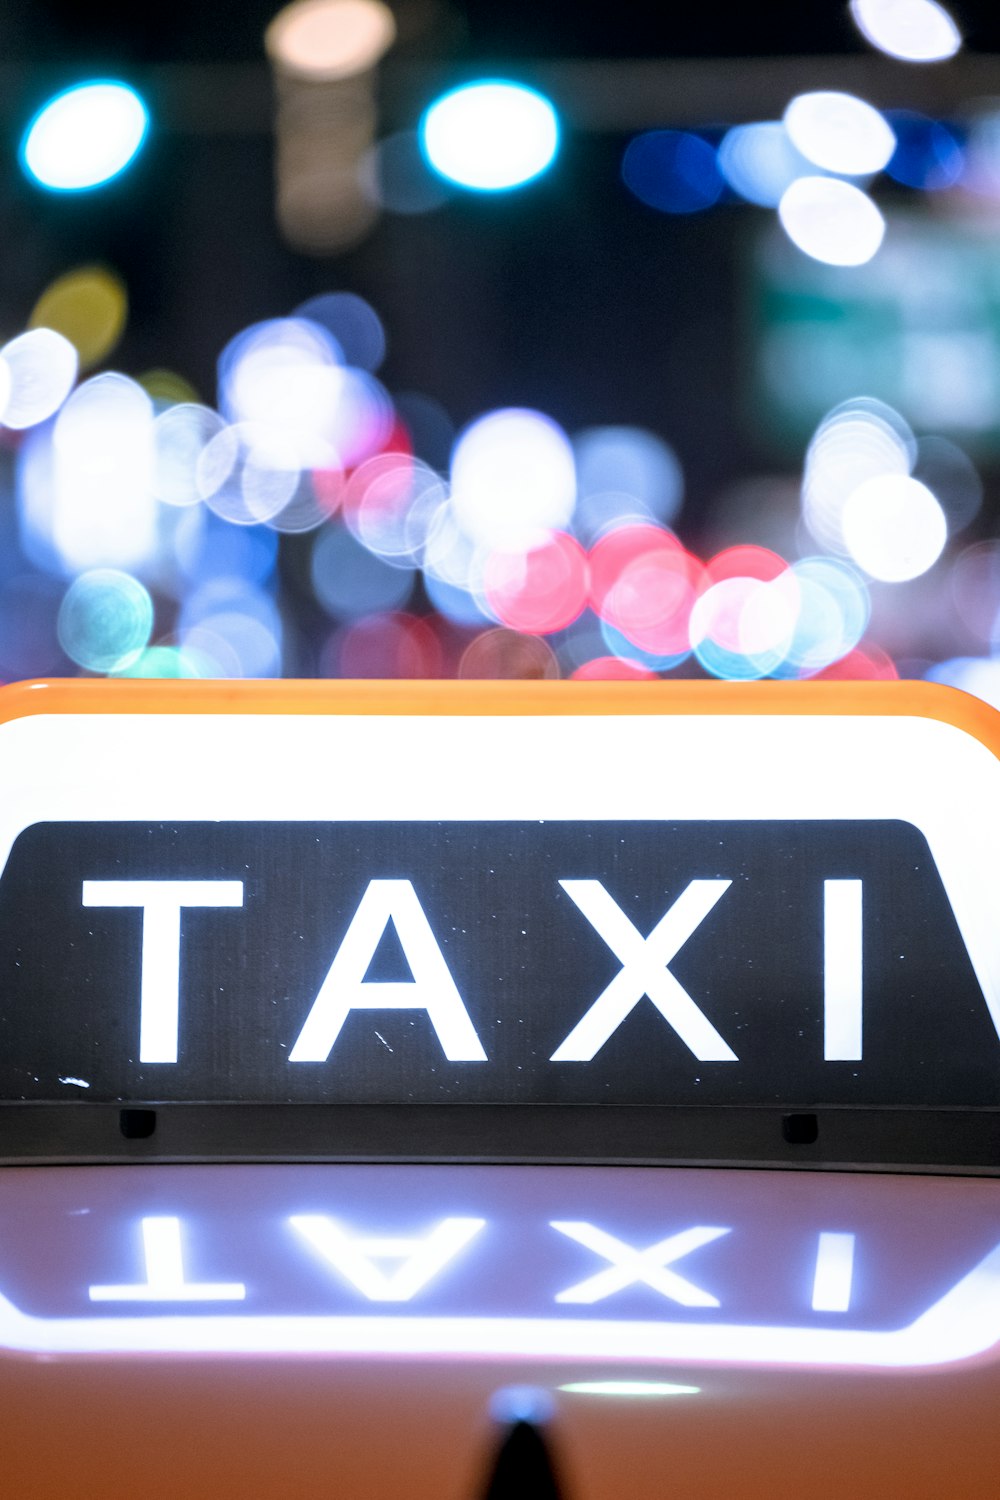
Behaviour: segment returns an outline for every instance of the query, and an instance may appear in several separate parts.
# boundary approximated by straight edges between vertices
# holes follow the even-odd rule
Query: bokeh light
[[[852,652],[864,635],[871,613],[870,597],[864,581],[854,569],[835,559],[817,557],[799,560],[789,569],[797,590],[797,607],[795,624],[783,661],[774,674],[781,676],[815,676]]]
[[[74,86],[55,96],[37,114],[26,131],[21,145],[21,158],[27,172],[41,185],[54,191],[77,191],[96,187],[117,176],[135,158],[148,130],[148,113],[138,93],[127,85],[117,81],[97,81]]]
[[[589,681],[647,681],[656,680],[656,672],[640,664],[618,656],[598,656],[576,667],[570,674],[572,680]]]
[[[428,163],[444,178],[463,187],[481,191],[501,191],[520,186],[540,176],[551,165],[559,146],[559,127],[555,109],[541,93],[520,84],[491,79],[452,90],[430,106],[420,123],[420,142]]]
[[[760,121],[735,126],[727,131],[720,144],[718,154],[718,167],[728,186],[746,201],[765,207],[777,207],[786,189],[799,177],[815,173],[814,165],[793,145],[783,121]]]
[[[278,606],[268,592],[237,577],[217,577],[207,581],[185,599],[179,614],[176,635],[181,650],[206,664],[202,675],[237,678],[263,678],[280,676],[282,667],[283,624]]]
[[[949,535],[954,535],[969,525],[980,512],[983,498],[983,481],[968,454],[954,442],[946,438],[932,435],[921,437],[917,442],[913,475],[931,490],[945,514]]]
[[[361,168],[362,185],[375,203],[394,214],[415,215],[431,212],[448,201],[455,190],[448,181],[432,170],[421,147],[418,131],[404,130],[392,134],[377,142],[366,155]]]
[[[459,525],[474,542],[493,548],[516,550],[530,545],[538,531],[565,529],[571,520],[576,498],[575,467],[572,446],[559,424],[540,412],[517,408],[496,410],[477,419],[460,434],[452,454],[451,479],[454,514]]]
[[[170,505],[183,507],[198,503],[203,498],[198,480],[198,473],[204,451],[208,445],[225,427],[223,420],[215,411],[195,403],[180,402],[167,408],[156,417],[153,426],[153,465],[152,490],[158,499]]]
[[[885,231],[885,222],[878,208],[869,196],[853,184],[831,177],[808,176],[798,178],[787,188],[779,203],[779,218],[791,241],[804,253],[821,262],[839,266],[857,266],[871,260],[881,245]]]
[[[536,544],[522,552],[512,553],[496,551],[487,556],[484,569],[484,593],[491,609],[501,624],[519,632],[544,635],[566,628],[584,612],[588,595],[588,566],[586,552],[573,537],[564,532],[556,532],[538,538]]]
[[[20,474],[19,501],[26,546],[42,567],[67,574],[86,569],[107,567],[137,570],[153,560],[159,541],[157,507],[152,492],[153,440],[153,404],[138,383],[117,372],[103,372],[80,385],[62,406],[51,428],[39,429],[36,440],[25,447]]]
[[[370,552],[344,527],[334,524],[317,535],[311,558],[311,580],[316,599],[327,613],[337,619],[349,619],[373,613],[399,610],[405,605],[413,589],[413,573],[388,564]]]
[[[7,373],[8,395],[0,415],[5,426],[17,430],[30,428],[52,416],[68,397],[76,380],[79,360],[75,348],[62,334],[47,328],[36,328],[14,338],[0,349],[0,358]]]
[[[690,621],[690,642],[695,655],[706,672],[720,678],[737,681],[758,679],[774,673],[786,659],[795,634],[798,606],[798,591],[788,570],[767,581],[748,576],[728,576],[713,584],[700,595],[692,609]]]
[[[692,133],[673,130],[655,130],[635,137],[626,148],[622,164],[622,178],[633,194],[650,207],[672,214],[690,214],[710,208],[718,201],[725,187],[715,147],[702,137]]]
[[[466,648],[459,663],[458,676],[464,679],[552,680],[560,676],[558,661],[550,646],[539,637],[520,634],[501,627],[479,634]]]
[[[917,63],[936,62],[952,57],[962,46],[961,33],[948,11],[935,0],[850,0],[850,9],[858,28],[871,44],[891,57]]]
[[[154,613],[152,600],[147,590],[135,577],[117,570],[98,569],[81,573],[68,588],[58,613],[58,637],[65,654],[83,668],[98,673],[111,673],[127,668],[145,648],[151,635]]]
[[[631,518],[646,517],[669,526],[680,512],[684,491],[684,474],[676,453],[665,441],[646,429],[629,426],[601,426],[586,429],[574,435],[572,443],[577,475],[577,500],[574,516],[574,530],[587,545],[597,540],[603,531],[624,516]]]
[[[353,293],[341,291],[321,294],[309,299],[295,310],[293,317],[324,329],[331,335],[342,362],[372,372],[379,368],[386,354],[386,336],[382,322],[372,306],[363,298]]]
[[[896,181],[920,191],[940,191],[954,186],[961,179],[965,166],[965,151],[954,131],[944,124],[911,110],[895,110],[887,113],[887,118],[896,136],[896,147],[884,171]]]
[[[269,56],[284,74],[315,82],[335,82],[365,73],[376,65],[395,40],[396,24],[391,10],[379,0],[295,0],[274,17],[265,34],[265,45]]]
[[[802,155],[825,171],[848,176],[867,176],[881,171],[890,160],[896,147],[895,135],[883,115],[867,102],[847,93],[835,91],[815,91],[795,96],[786,108],[783,120],[791,142]]]
[[[992,539],[975,543],[965,548],[954,561],[950,569],[949,588],[951,603],[959,621],[978,646],[1000,647],[1000,541]]]
[[[80,369],[86,369],[107,358],[117,344],[124,330],[128,314],[128,297],[124,282],[112,270],[99,266],[83,266],[60,276],[48,286],[36,303],[28,319],[28,327],[54,329],[76,348]]]
[[[877,646],[869,644],[865,649],[854,649],[815,675],[818,681],[897,681],[900,675],[889,654]]]
[[[369,614],[344,626],[333,634],[324,649],[321,661],[321,675],[357,679],[380,678],[424,679],[440,677],[443,672],[443,650],[434,628],[426,619],[403,612]]]
[[[862,569],[874,578],[889,582],[904,582],[925,572],[938,560],[947,540],[947,524],[941,507],[933,494],[924,484],[908,475],[882,474],[866,480],[853,491],[845,505],[842,520],[844,540],[852,557]]]
[[[847,551],[842,531],[843,510],[850,496],[864,481],[886,474],[909,475],[917,459],[918,447],[914,434],[902,416],[886,403],[863,396],[840,404],[825,416],[809,444],[805,462],[802,494],[804,519],[811,534],[819,544],[833,551]]]

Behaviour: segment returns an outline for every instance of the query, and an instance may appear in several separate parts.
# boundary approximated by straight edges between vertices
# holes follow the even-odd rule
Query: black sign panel
[[[643,1104],[997,1105],[1000,1101],[1000,1044],[924,836],[906,822],[603,822],[39,823],[19,835],[0,880],[0,1097],[10,1100]]]

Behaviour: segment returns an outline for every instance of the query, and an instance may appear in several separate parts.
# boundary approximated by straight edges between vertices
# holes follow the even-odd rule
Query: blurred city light
[[[537,532],[566,528],[572,516],[576,498],[576,482],[573,450],[563,430],[550,418],[539,412],[517,408],[496,411],[480,417],[460,434],[452,454],[451,479],[454,514],[459,525],[471,539],[484,546],[516,550],[531,545]]]
[[[158,499],[169,505],[185,507],[197,504],[203,497],[199,483],[199,470],[206,447],[225,427],[223,420],[215,411],[195,403],[180,402],[170,406],[156,417],[153,426],[153,461],[152,490]]]
[[[391,566],[370,552],[340,525],[333,525],[317,536],[312,554],[311,578],[316,599],[326,612],[337,619],[350,619],[372,613],[397,610],[406,604],[413,589],[413,575],[410,571]]]
[[[0,357],[7,372],[7,398],[0,415],[4,426],[18,431],[32,427],[52,416],[67,398],[76,380],[79,362],[75,348],[63,335],[48,328],[37,328],[18,336],[0,348]]]
[[[396,26],[391,10],[379,0],[296,0],[276,15],[267,29],[265,43],[269,56],[284,71],[291,75],[318,82],[339,81],[367,71],[374,67],[395,40]]]
[[[104,360],[114,349],[124,330],[128,313],[128,297],[124,283],[115,273],[101,266],[83,266],[60,276],[48,286],[36,303],[28,319],[28,328],[47,328],[60,334],[72,344],[77,352],[80,368],[85,369]]]
[[[898,583],[914,578],[927,571],[938,560],[947,540],[947,524],[942,509],[931,491],[919,481],[907,475],[881,474],[866,480],[853,491],[845,505],[842,518],[844,540],[853,559],[873,578]]]
[[[386,355],[386,334],[380,318],[368,302],[352,292],[326,292],[311,298],[296,309],[292,316],[327,330],[334,341],[340,362],[372,372],[377,371]]]
[[[947,10],[935,0],[851,0],[850,9],[858,28],[872,45],[892,57],[911,62],[934,62],[952,57],[962,46],[961,34]]]
[[[799,177],[814,174],[814,166],[793,144],[783,121],[763,121],[734,126],[725,133],[718,152],[718,168],[729,187],[747,201],[765,207],[777,207],[787,188]]]
[[[420,142],[429,164],[443,177],[464,187],[481,191],[499,191],[517,187],[538,177],[553,161],[559,145],[559,123],[553,106],[542,94],[521,84],[498,80],[491,80],[465,85],[446,94],[430,106],[420,122]]]
[[[843,403],[825,416],[809,444],[805,461],[802,491],[803,514],[808,529],[819,544],[835,552],[844,552],[843,511],[852,493],[866,480],[890,474],[909,475],[916,460],[918,449],[914,435],[900,414],[884,403],[866,397]]]
[[[573,525],[583,541],[592,543],[622,512],[632,517],[642,516],[670,525],[680,511],[684,489],[683,471],[674,450],[656,434],[641,428],[624,425],[587,428],[573,436],[578,495]]]
[[[477,635],[466,649],[459,664],[458,677],[465,679],[487,679],[550,680],[561,676],[557,658],[549,645],[538,637],[520,634],[501,626]]]
[[[389,212],[405,215],[416,215],[430,212],[447,202],[455,189],[431,168],[422,150],[419,133],[413,130],[397,131],[380,140],[369,150],[362,164],[362,181],[366,191],[375,203]]]
[[[553,532],[523,552],[514,553],[494,552],[487,558],[484,569],[484,592],[491,609],[502,624],[524,633],[549,634],[565,628],[581,615],[587,603],[588,577],[586,552],[574,538],[563,532]]]
[[[895,149],[885,168],[886,173],[896,181],[917,190],[934,192],[953,187],[961,179],[965,166],[965,151],[955,132],[945,124],[911,110],[888,111],[887,117],[896,137]]]
[[[890,160],[896,147],[895,135],[882,114],[866,102],[852,95],[835,91],[817,91],[799,95],[792,99],[785,111],[783,121],[793,146],[810,161],[825,171],[848,176],[866,176],[882,170]]]
[[[580,177],[541,199],[456,209],[434,221],[386,220],[363,260],[305,262],[281,252],[290,290],[276,296],[263,259],[260,286],[221,294],[221,332],[188,369],[183,343],[152,344],[149,299],[163,291],[129,259],[129,235],[116,229],[114,268],[49,258],[8,311],[9,342],[0,349],[0,474],[13,502],[0,517],[0,677],[66,671],[169,678],[297,675],[650,681],[661,676],[885,681],[903,673],[953,682],[1000,704],[1000,544],[992,536],[991,490],[1000,443],[1000,291],[993,269],[1000,184],[1000,115],[988,99],[949,112],[947,89],[922,101],[942,119],[826,90],[795,94],[782,120],[665,105],[617,126],[588,190],[609,194],[621,219],[590,286],[562,210],[604,234]],[[458,200],[459,187],[492,194],[533,180],[555,160],[561,129],[552,103],[531,87],[495,79],[391,103],[397,75],[375,76],[397,26],[382,0],[296,0],[277,14],[266,35],[276,94],[277,218],[292,248],[325,257],[355,243],[385,212],[413,217]],[[60,94],[36,119],[21,148],[26,168],[47,151],[71,189],[104,182],[132,158],[148,126],[144,106],[124,85],[98,84]],[[854,19],[874,46],[912,62],[950,56],[960,43],[952,18],[930,0],[853,0]],[[585,283],[571,325],[537,299],[552,292],[526,260],[538,230],[562,281]],[[97,88],[133,98],[142,127],[118,165]],[[454,366],[449,318],[482,356],[482,379]],[[165,360],[135,377],[100,368],[116,348],[139,363]],[[574,339],[591,316],[602,340],[591,369]],[[754,401],[741,409],[735,379],[749,350]],[[882,171],[889,225],[865,188]],[[433,281],[443,261],[449,298],[456,231],[454,307]],[[970,542],[919,583],[963,530]],[[630,233],[654,271],[635,277]],[[658,215],[694,216],[723,202],[726,210],[688,225]],[[255,247],[236,222],[224,230],[251,257]],[[402,44],[411,46],[413,17],[398,11]],[[756,305],[737,302],[749,266]],[[221,344],[214,392],[204,369]],[[757,100],[763,113],[793,89]],[[513,334],[522,379],[508,367]]]
[[[622,176],[629,189],[644,203],[663,212],[678,214],[690,214],[709,208],[718,201],[725,187],[716,149],[705,139],[693,133],[673,130],[655,130],[635,137],[626,148],[622,165]]]
[[[114,673],[132,665],[148,643],[153,625],[153,604],[149,593],[136,578],[117,570],[99,569],[82,573],[67,590],[58,613],[58,636],[63,649],[74,662],[93,672]]]
[[[779,217],[788,236],[799,249],[814,259],[836,266],[857,266],[871,260],[880,247],[885,231],[885,222],[877,207],[868,195],[854,185],[836,178],[809,176],[796,179],[783,194],[779,206]]]
[[[58,191],[77,191],[96,187],[116,177],[133,160],[146,135],[149,121],[146,108],[137,92],[122,82],[98,81],[74,86],[58,94],[37,113],[22,139],[21,160],[27,172],[42,186]]]
[[[47,571],[69,575],[85,569],[108,567],[135,570],[152,562],[159,543],[156,503],[152,491],[153,447],[153,406],[147,394],[130,378],[115,372],[105,372],[84,382],[65,402],[51,427],[39,428],[22,450],[18,497],[23,544],[29,556]]]

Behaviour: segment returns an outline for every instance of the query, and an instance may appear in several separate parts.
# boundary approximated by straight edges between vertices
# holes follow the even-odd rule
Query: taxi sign
[[[991,1168],[1000,1160],[994,1111],[1000,1108],[1000,717],[975,699],[927,684],[171,683],[68,682],[0,689],[0,963],[0,1156],[261,1155],[692,1160],[854,1160]]]

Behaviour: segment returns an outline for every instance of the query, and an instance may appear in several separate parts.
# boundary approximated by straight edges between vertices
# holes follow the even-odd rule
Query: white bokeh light
[[[782,226],[796,247],[812,258],[831,265],[856,266],[871,260],[879,249],[885,233],[885,222],[878,208],[868,195],[855,186],[835,178],[812,176],[795,180],[782,196],[778,210]]]
[[[157,504],[152,491],[153,445],[153,404],[138,383],[116,372],[106,372],[82,384],[65,403],[52,427],[39,427],[23,445],[18,464],[18,498],[23,547],[29,557],[47,571],[69,574],[92,568],[140,569],[154,561],[160,542]]]
[[[866,480],[888,474],[909,475],[917,453],[917,441],[905,420],[891,406],[871,398],[857,398],[832,409],[821,422],[810,443],[805,460],[802,491],[803,516],[810,533],[826,549],[839,552],[846,550],[842,532],[842,514],[849,496]]]
[[[785,191],[798,177],[814,174],[814,165],[793,145],[783,121],[761,121],[734,126],[726,133],[719,147],[718,158],[719,169],[731,189],[749,202],[765,207],[777,207]]]
[[[947,540],[947,522],[938,500],[925,485],[907,475],[885,474],[866,480],[850,496],[844,508],[842,522],[844,541],[854,561],[873,578],[888,582],[903,582],[925,573],[938,560]]]
[[[135,90],[120,82],[102,81],[71,87],[47,103],[29,126],[22,145],[22,159],[26,169],[41,185],[57,191],[77,191],[94,187],[110,180],[125,168],[141,146],[148,127],[148,112]]]
[[[20,431],[33,426],[52,416],[69,396],[78,373],[78,358],[76,349],[65,337],[51,329],[40,327],[21,334],[0,349],[0,354],[9,374],[9,391],[2,415],[3,425]]]
[[[302,318],[284,318],[253,325],[239,334],[225,347],[219,361],[219,401],[221,413],[231,422],[273,426],[298,437],[302,448],[302,464],[308,462],[310,449],[318,441],[331,442],[343,376],[341,352],[333,337],[319,325]]]
[[[451,477],[453,514],[462,531],[476,544],[516,551],[530,545],[539,531],[565,528],[572,515],[577,492],[573,451],[565,432],[552,419],[537,411],[513,408],[491,412],[472,423],[458,438],[452,457]]]
[[[850,9],[856,24],[867,40],[879,50],[897,59],[913,62],[932,62],[944,60],[955,55],[962,46],[962,35],[948,11],[934,0],[851,0]]]
[[[430,107],[420,125],[420,140],[429,164],[443,177],[462,186],[481,191],[497,191],[513,188],[534,179],[550,165],[558,149],[559,127],[554,109],[546,98],[531,88],[505,81],[487,81],[464,86],[445,95]]]
[[[810,161],[827,171],[849,176],[863,176],[881,171],[891,158],[896,146],[895,135],[881,113],[868,103],[850,94],[837,91],[815,91],[795,96],[788,105],[783,118],[790,139],[795,148]]]

